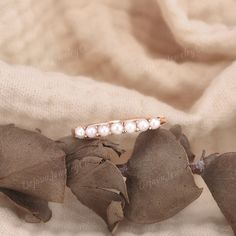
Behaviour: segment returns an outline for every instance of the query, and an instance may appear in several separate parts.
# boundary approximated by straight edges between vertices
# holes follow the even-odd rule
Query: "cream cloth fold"
[[[232,0],[201,1],[193,0],[123,0],[119,1],[111,0],[49,0],[41,1],[25,0],[21,1],[1,0],[0,7],[0,124],[14,123],[18,126],[30,129],[40,128],[47,137],[56,138],[70,134],[71,128],[77,125],[114,119],[124,119],[129,117],[163,115],[167,116],[170,125],[177,123],[182,125],[186,134],[190,137],[194,151],[199,158],[203,149],[212,152],[236,151],[236,2]],[[54,216],[47,224],[27,224],[15,215],[15,209],[4,196],[0,198],[1,235],[85,235],[103,235],[108,233],[104,222],[92,212],[80,204],[71,193],[67,190],[65,205],[51,204]],[[121,224],[117,232],[118,235],[157,235],[170,236],[215,235],[234,235],[202,180],[196,176],[199,186],[204,187],[204,192],[200,198],[180,213],[167,221],[151,225],[139,226],[125,222]]]

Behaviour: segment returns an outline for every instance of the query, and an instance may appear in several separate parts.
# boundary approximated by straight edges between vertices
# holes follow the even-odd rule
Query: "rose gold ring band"
[[[100,123],[90,124],[86,126],[79,126],[72,130],[73,136],[80,139],[89,138],[103,137],[114,134],[115,135],[123,134],[124,133],[128,133],[143,132],[149,129],[158,129],[159,127],[167,122],[167,119],[164,117],[157,116],[159,117],[141,118],[135,118],[123,120],[114,120]]]

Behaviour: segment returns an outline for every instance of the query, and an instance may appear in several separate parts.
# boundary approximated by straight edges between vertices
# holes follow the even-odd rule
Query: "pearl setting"
[[[151,129],[155,129],[159,128],[161,124],[160,119],[156,118],[151,118],[149,121],[149,122]]]
[[[142,118],[123,120],[110,121],[103,123],[94,124],[86,126],[85,127],[81,126],[76,127],[73,131],[74,137],[80,139],[88,138],[105,137],[112,134],[115,135],[119,135],[124,133],[128,133],[131,134],[137,132],[143,132],[149,129],[154,130],[159,128],[162,124],[166,123],[166,121],[165,117],[153,117],[148,119]]]
[[[126,121],[124,124],[124,126],[125,132],[129,133],[133,133],[137,131],[137,126],[135,121],[129,120],[131,121]]]
[[[118,134],[116,135],[121,134],[122,134],[124,129],[123,124],[122,123],[118,121],[119,122],[113,122],[115,123],[111,124],[111,133],[114,134]]]
[[[81,139],[79,138],[84,138],[85,136],[85,131],[83,127],[77,127],[75,130],[75,137]]]
[[[103,125],[98,126],[98,134],[103,137],[104,137],[110,134],[110,129],[109,125],[105,124],[101,124]]]
[[[137,126],[139,130],[140,131],[145,131],[149,129],[150,127],[148,120],[145,119],[141,119],[137,121]]]
[[[88,126],[85,131],[85,132],[87,136],[87,137],[92,138],[96,137],[97,133],[97,129],[96,126]]]

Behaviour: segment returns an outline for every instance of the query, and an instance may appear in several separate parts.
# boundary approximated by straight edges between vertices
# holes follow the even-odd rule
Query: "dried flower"
[[[120,171],[111,161],[116,162],[120,157],[124,151],[119,149],[118,146],[110,142],[101,139],[85,140],[76,140],[70,137],[70,138],[61,139],[58,143],[63,147],[67,154],[67,164],[68,174],[67,185],[76,196],[80,202],[91,209],[101,217],[107,224],[110,231],[114,232],[115,229],[118,223],[124,218],[123,209],[126,203],[129,202],[125,181]]]

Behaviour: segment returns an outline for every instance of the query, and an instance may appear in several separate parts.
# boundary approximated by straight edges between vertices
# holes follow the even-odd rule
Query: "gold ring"
[[[117,135],[125,133],[143,132],[149,129],[157,129],[162,125],[166,123],[167,121],[165,117],[153,117],[149,118],[139,118],[123,120],[114,120],[106,122],[99,123],[87,125],[88,126],[79,126],[72,130],[73,136],[80,139],[88,138],[103,137],[113,134]]]

